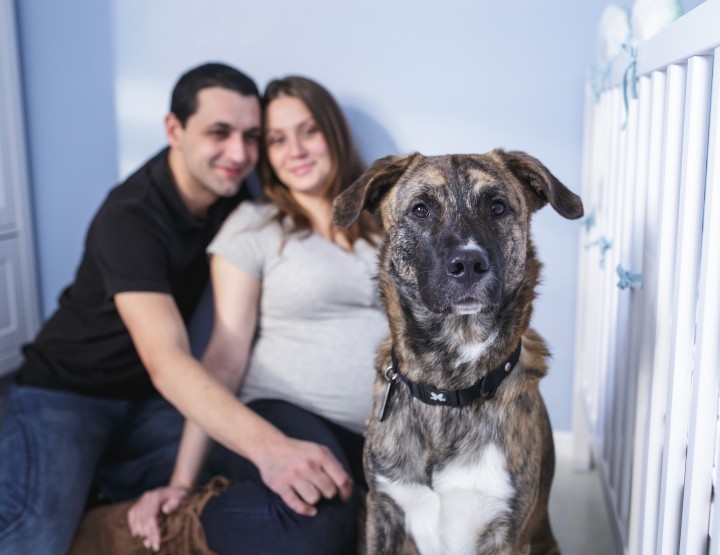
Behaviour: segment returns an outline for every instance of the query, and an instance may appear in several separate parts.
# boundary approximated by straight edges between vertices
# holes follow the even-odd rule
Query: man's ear
[[[180,121],[174,113],[170,112],[165,116],[165,128],[166,136],[169,146],[175,148],[179,146],[180,137],[184,127]]]
[[[523,152],[517,151],[506,152],[499,149],[492,151],[500,157],[510,171],[526,188],[526,194],[531,210],[535,211],[543,207],[548,202],[562,216],[569,219],[576,219],[583,216],[584,211],[581,199],[564,185],[537,159]]]
[[[383,195],[388,192],[415,159],[421,156],[418,152],[408,156],[388,156],[377,160],[351,185],[337,196],[333,204],[333,220],[336,225],[342,227],[350,226],[359,216],[363,209],[375,214]]]

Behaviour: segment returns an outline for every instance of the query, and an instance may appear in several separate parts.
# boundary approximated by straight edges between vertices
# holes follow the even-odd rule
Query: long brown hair
[[[327,144],[331,160],[331,170],[325,190],[332,200],[363,173],[365,167],[354,146],[347,122],[339,106],[330,93],[318,83],[307,78],[298,76],[289,76],[271,81],[266,87],[263,97],[263,109],[265,113],[271,101],[281,96],[296,97],[304,103],[313,117]],[[288,188],[278,179],[269,162],[266,148],[262,148],[259,163],[259,172],[265,194],[279,209],[277,219],[281,222],[287,217],[292,221],[292,232],[312,232],[310,218],[293,198]],[[357,220],[350,227],[340,230],[352,245],[359,237],[375,245],[381,228],[367,213]]]

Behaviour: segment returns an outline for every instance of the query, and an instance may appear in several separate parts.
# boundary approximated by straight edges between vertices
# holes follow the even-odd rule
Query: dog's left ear
[[[537,159],[523,152],[517,151],[506,152],[498,149],[494,151],[505,163],[508,169],[530,190],[527,196],[530,202],[531,211],[539,210],[548,202],[559,214],[568,219],[576,219],[583,216],[584,211],[581,199],[566,187]]]
[[[422,155],[415,153],[408,156],[388,156],[377,160],[351,185],[336,197],[333,204],[333,220],[336,225],[342,227],[350,226],[359,216],[363,209],[375,213],[383,196],[397,181],[410,165],[415,158]]]

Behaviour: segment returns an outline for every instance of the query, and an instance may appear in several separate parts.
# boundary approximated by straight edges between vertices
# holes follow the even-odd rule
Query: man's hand
[[[160,529],[158,521],[158,513],[171,514],[188,494],[189,490],[181,486],[167,486],[148,491],[141,496],[128,511],[128,524],[133,537],[141,537],[145,547],[157,552],[160,547]]]
[[[338,495],[342,501],[348,501],[351,497],[353,481],[328,448],[319,444],[284,437],[283,442],[269,447],[262,456],[256,458],[255,463],[259,468],[262,480],[272,491],[279,495],[290,508],[299,514],[307,516],[314,516],[318,513],[315,505],[323,498],[330,499]]]

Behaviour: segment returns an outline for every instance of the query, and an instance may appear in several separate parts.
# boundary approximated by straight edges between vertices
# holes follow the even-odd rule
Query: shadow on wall
[[[350,106],[341,106],[349,124],[356,146],[364,162],[369,165],[377,159],[389,155],[398,154],[398,147],[390,134],[380,123],[367,113],[360,109]]]

